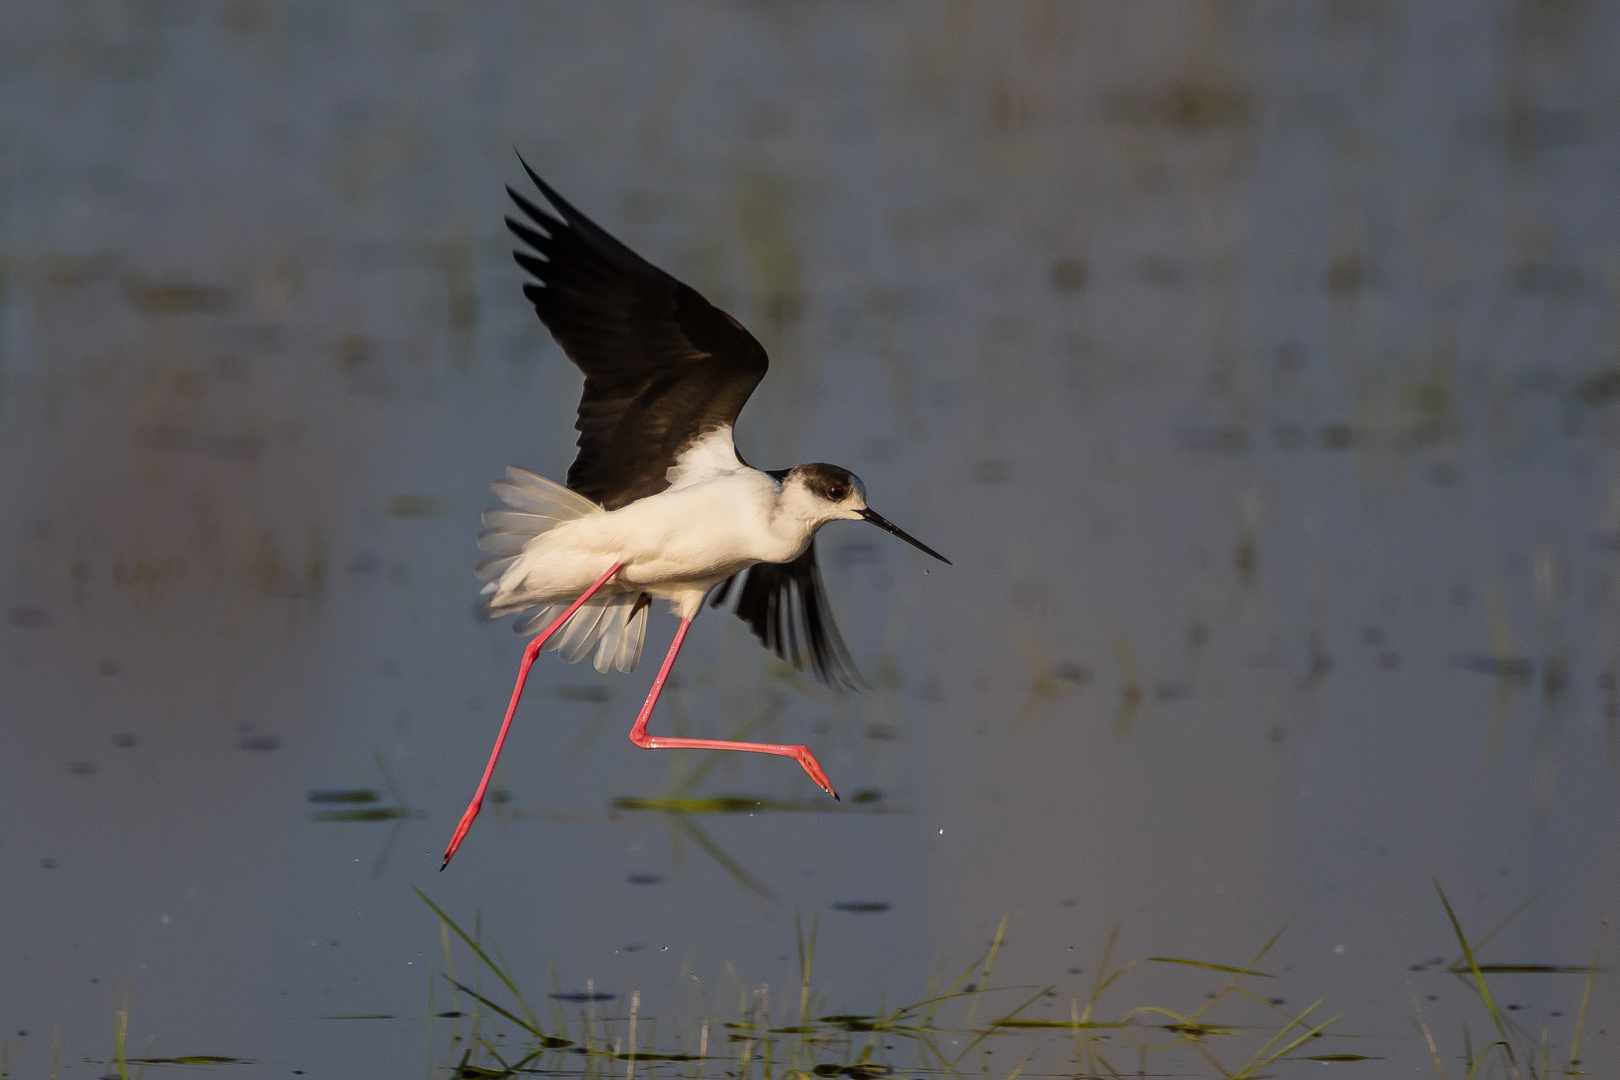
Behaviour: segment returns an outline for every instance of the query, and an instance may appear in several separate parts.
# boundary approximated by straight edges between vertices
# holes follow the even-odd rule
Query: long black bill
[[[861,516],[867,521],[900,538],[923,552],[948,565],[952,565],[949,560],[903,531],[871,509],[861,510]]]

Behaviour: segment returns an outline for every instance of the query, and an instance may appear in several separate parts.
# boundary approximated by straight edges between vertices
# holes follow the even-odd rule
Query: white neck
[[[839,515],[829,513],[830,508],[827,503],[811,495],[802,483],[784,483],[770,518],[769,527],[773,535],[782,541],[796,546],[796,553],[802,553],[819,528]]]

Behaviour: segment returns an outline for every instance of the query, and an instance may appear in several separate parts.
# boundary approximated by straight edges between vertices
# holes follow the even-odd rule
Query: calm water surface
[[[642,1012],[639,1046],[690,1051],[704,1021],[793,1017],[800,988],[794,916],[819,924],[813,981],[821,1014],[870,1013],[923,997],[937,968],[954,980],[1008,922],[990,983],[1031,988],[986,998],[947,1041],[1051,987],[1023,1016],[1067,1021],[1086,1005],[1111,932],[1115,962],[1166,956],[1242,967],[1285,925],[1252,989],[1362,1038],[1298,1051],[1373,1056],[1356,1075],[1434,1074],[1412,1022],[1417,1001],[1453,1076],[1494,1029],[1468,985],[1442,970],[1460,954],[1436,881],[1474,942],[1538,896],[1479,950],[1482,964],[1587,966],[1620,893],[1620,239],[1617,12],[1582,2],[831,6],[242,3],[15,6],[0,20],[0,1068],[20,1076],[113,1074],[121,1025],[128,1057],[232,1056],[231,1075],[448,1076],[469,1046],[471,1001],[448,982],[440,922],[411,886],[499,948],[527,995],[602,993],[601,1016]],[[956,562],[948,569],[873,529],[837,523],[821,535],[832,604],[871,690],[841,699],[784,670],[728,615],[700,620],[655,726],[809,743],[849,801],[827,805],[792,761],[639,752],[623,740],[653,671],[606,678],[548,655],[537,667],[487,811],[447,874],[438,857],[488,752],[523,641],[474,615],[477,514],[507,462],[564,475],[579,381],[523,300],[501,220],[516,147],[583,210],[751,326],[773,359],[738,433],[744,454],[764,467],[831,459],[860,473],[878,510]],[[1491,975],[1503,1013],[1567,1062],[1585,973]],[[1191,1013],[1225,978],[1206,968],[1143,962],[1108,989],[1098,1016],[1149,1004]],[[986,1039],[961,1069],[1074,1075],[1071,1033]],[[1620,1067],[1614,977],[1595,979],[1580,1054],[1594,1076]],[[725,796],[771,800],[780,810],[674,814],[622,801]],[[1215,1073],[1191,1048],[1147,1061],[1147,1072]],[[1227,1022],[1282,1025],[1256,1002],[1220,1004]],[[905,1071],[921,1063],[904,1044],[875,1057]],[[675,621],[657,617],[647,656],[665,648]],[[1230,1069],[1249,1054],[1208,1044]]]

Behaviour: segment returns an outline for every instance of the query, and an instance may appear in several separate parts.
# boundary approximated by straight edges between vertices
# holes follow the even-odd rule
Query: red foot
[[[481,809],[481,799],[476,799],[465,811],[448,845],[441,864],[441,871],[446,867],[470,829]]]
[[[796,751],[794,756],[810,777],[819,787],[830,795],[836,800],[840,800],[830,781],[809,749],[803,745],[789,748]]]

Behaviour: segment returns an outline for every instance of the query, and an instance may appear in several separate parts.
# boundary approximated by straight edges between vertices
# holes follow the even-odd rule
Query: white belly
[[[778,485],[762,472],[747,470],[647,497],[618,510],[566,522],[536,537],[501,577],[501,586],[538,603],[573,600],[616,561],[624,565],[607,589],[621,592],[640,591],[674,602],[680,614],[693,615],[710,587],[758,562],[789,562],[807,548],[811,534],[802,528],[772,529]]]

